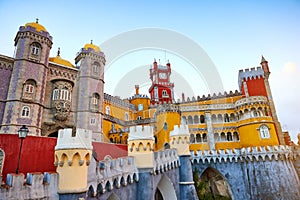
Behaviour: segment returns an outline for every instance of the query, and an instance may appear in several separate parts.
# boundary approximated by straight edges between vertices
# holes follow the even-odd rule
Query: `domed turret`
[[[27,27],[31,27],[36,28],[34,29],[38,32],[42,32],[41,31],[47,32],[47,31],[44,26],[38,23],[38,19],[36,19],[36,22],[26,23],[25,25],[25,29]]]
[[[72,63],[66,60],[65,60],[60,57],[60,48],[58,48],[58,52],[56,57],[50,57],[49,60],[51,62],[53,62],[57,64],[73,68],[77,68],[73,65],[72,64]]]
[[[101,52],[101,51],[100,47],[93,44],[92,41],[92,39],[90,44],[85,44],[84,48],[85,50],[92,49],[96,52]]]

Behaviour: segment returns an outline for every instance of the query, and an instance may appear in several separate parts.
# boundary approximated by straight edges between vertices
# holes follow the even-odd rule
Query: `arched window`
[[[188,116],[188,124],[193,124],[193,120],[192,116]]]
[[[199,119],[198,115],[195,115],[194,118],[194,122],[195,124],[199,124]]]
[[[185,116],[182,116],[182,120],[181,118],[182,122],[182,124],[187,124],[187,121]]]
[[[52,93],[52,99],[55,100],[60,100],[71,101],[71,92],[66,88],[61,89],[55,88]]]
[[[207,134],[205,133],[203,134],[202,135],[203,142],[207,142]]]
[[[211,117],[212,123],[215,123],[217,120],[215,113],[214,115],[213,113]]]
[[[108,106],[106,106],[106,114],[109,115],[110,115],[110,107]]]
[[[220,141],[220,137],[218,133],[214,133],[214,138],[215,142],[219,142]]]
[[[226,136],[224,132],[222,132],[221,135],[221,141],[226,141]]]
[[[224,114],[224,122],[229,122],[230,120],[229,121],[229,116],[226,112],[226,114]]]
[[[100,97],[99,94],[95,93],[92,95],[92,105],[98,105]]]
[[[239,141],[239,136],[237,132],[234,132],[233,135],[233,141]]]
[[[265,138],[270,138],[270,131],[268,126],[264,124],[259,127],[260,137],[264,139]]]
[[[218,114],[217,121],[218,123],[222,123],[223,121],[223,116],[220,114]]]
[[[41,45],[40,44],[35,42],[36,43],[32,43],[31,48],[31,55],[35,56],[39,56],[41,53]]]
[[[163,90],[162,93],[162,97],[168,98],[169,96],[166,90]]]
[[[164,122],[164,130],[168,130],[168,126],[166,122]]]
[[[200,123],[205,123],[205,117],[206,116],[202,115],[200,117]]]
[[[96,62],[92,65],[92,71],[93,75],[100,75],[100,64]]]
[[[197,143],[201,143],[202,141],[201,135],[200,134],[196,134],[196,141]]]
[[[232,113],[230,115],[230,122],[232,122],[236,121],[235,115],[236,114]]]
[[[143,117],[139,116],[138,115],[137,120],[142,120],[142,118]]]
[[[22,98],[25,99],[26,99],[30,100],[34,98],[34,95],[36,86],[36,82],[33,80],[30,79],[28,80],[24,83],[23,92]]]
[[[231,132],[227,132],[227,141],[233,141],[232,134]]]
[[[30,107],[28,106],[24,106],[22,107],[21,116],[24,117],[29,117],[30,115]]]
[[[124,119],[126,121],[130,120],[129,119],[129,115],[128,112],[125,112]]]
[[[191,134],[190,137],[190,143],[195,143],[195,138],[194,134]]]

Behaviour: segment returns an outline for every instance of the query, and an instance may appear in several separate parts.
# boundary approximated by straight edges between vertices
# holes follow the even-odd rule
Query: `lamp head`
[[[27,135],[29,132],[28,127],[27,129],[26,125],[22,125],[22,127],[18,130],[18,134],[19,138],[23,139],[27,137]]]

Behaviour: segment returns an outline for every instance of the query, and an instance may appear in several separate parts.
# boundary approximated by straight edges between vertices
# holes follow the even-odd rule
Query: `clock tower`
[[[165,65],[157,64],[156,60],[154,60],[152,67],[151,65],[150,74],[150,78],[152,82],[151,86],[149,89],[149,91],[151,99],[151,103],[152,105],[162,103],[172,103],[174,98],[174,94],[173,90],[175,84],[170,82],[171,68],[171,66],[169,62]]]

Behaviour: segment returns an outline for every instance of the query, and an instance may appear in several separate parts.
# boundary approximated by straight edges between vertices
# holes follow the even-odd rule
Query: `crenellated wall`
[[[232,198],[237,199],[299,199],[300,195],[300,182],[293,163],[295,156],[290,146],[262,146],[260,147],[254,147],[250,148],[217,150],[192,152],[192,157],[193,171],[198,173],[199,178],[208,169],[213,169],[215,172],[220,174],[228,184],[232,194]]]
[[[26,177],[22,174],[8,174],[6,180],[6,185],[1,185],[0,190],[0,199],[15,199],[22,200],[29,199],[33,200],[44,199],[58,200],[59,199],[57,191],[58,189],[58,173],[49,173],[45,172],[44,174],[40,173],[27,173]]]

